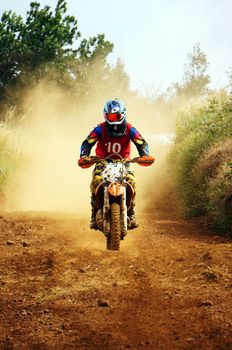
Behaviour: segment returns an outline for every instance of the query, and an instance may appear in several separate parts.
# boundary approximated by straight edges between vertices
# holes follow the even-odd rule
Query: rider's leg
[[[127,213],[129,218],[129,229],[133,229],[138,227],[138,225],[136,221],[135,214],[135,204],[136,186],[134,174],[132,171],[129,171],[128,175],[127,176],[127,182],[129,183],[132,188],[134,192],[131,201],[130,208],[129,208]]]
[[[98,209],[97,201],[96,196],[96,190],[103,180],[102,176],[101,175],[102,168],[100,167],[100,163],[99,165],[96,165],[94,170],[93,172],[93,176],[92,181],[90,186],[91,194],[91,216],[90,227],[91,229],[95,229],[97,230],[98,228],[96,220],[96,216]]]
[[[128,211],[129,223],[129,228],[132,229],[136,228],[138,227],[138,223],[136,222],[135,213],[135,196],[132,197],[132,198],[130,207]]]
[[[90,228],[92,229],[96,229],[96,230],[98,229],[96,221],[96,215],[98,210],[97,206],[96,197],[92,192],[91,195],[91,215]]]

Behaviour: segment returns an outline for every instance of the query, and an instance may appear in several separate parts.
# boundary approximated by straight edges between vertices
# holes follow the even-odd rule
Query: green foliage
[[[17,15],[11,11],[3,13],[0,25],[0,95],[2,99],[6,96],[6,89],[17,84],[20,80],[21,84],[28,82],[28,77],[32,83],[34,76],[32,73],[35,69],[42,66],[46,63],[52,62],[55,67],[59,69],[61,64],[68,58],[75,56],[75,52],[71,47],[72,43],[81,35],[78,31],[76,18],[66,15],[66,2],[63,0],[59,0],[56,7],[54,15],[48,5],[40,10],[40,4],[36,2],[32,2],[24,24],[22,17]],[[36,83],[38,80],[38,73],[36,76]]]
[[[231,162],[226,160],[219,168],[215,176],[209,182],[207,190],[207,212],[215,226],[218,230],[223,232],[226,231],[232,233],[232,169]],[[231,151],[230,160],[231,160],[232,151]]]
[[[193,47],[193,52],[188,54],[188,62],[185,69],[183,80],[183,85],[181,89],[181,93],[187,96],[201,96],[205,94],[208,90],[208,85],[210,81],[209,75],[207,73],[208,62],[207,57],[203,51],[202,52],[199,43]]]
[[[98,34],[100,35],[90,38],[89,40],[85,39],[82,40],[79,47],[77,51],[79,55],[80,61],[81,62],[88,62],[88,63],[96,59],[100,60],[99,59],[104,61],[108,55],[113,49],[113,44],[108,41],[105,41],[105,37],[104,34]]]
[[[48,6],[42,8],[38,2],[32,2],[24,22],[22,18],[11,11],[3,13],[0,24],[0,100],[2,100],[10,106],[14,106],[19,104],[21,96],[26,90],[46,79],[49,81],[54,81],[62,87],[69,91],[75,99],[81,101],[90,99],[93,92],[99,89],[99,84],[102,90],[106,90],[109,85],[114,86],[117,91],[122,85],[128,89],[129,81],[127,74],[125,73],[123,64],[117,63],[115,67],[110,67],[107,61],[107,56],[113,51],[113,44],[105,39],[104,34],[99,34],[88,39],[80,39],[80,33],[78,29],[78,23],[74,16],[67,15],[67,4],[66,0],[58,0],[57,4],[54,11]],[[115,77],[119,72],[122,82]],[[81,40],[78,47],[76,44],[77,40]],[[75,43],[75,49],[73,47]]]
[[[65,58],[75,53],[70,46],[73,44],[74,40],[80,36],[77,25],[77,20],[72,16],[65,15],[67,9],[65,0],[59,0],[56,7],[54,16],[49,6],[45,6],[42,10],[38,2],[32,2],[30,6],[30,10],[27,14],[26,21],[21,32],[21,42],[24,49],[24,63],[27,68],[33,69],[42,63],[54,61],[56,63]]]
[[[210,82],[210,78],[207,73],[207,69],[209,64],[206,54],[201,50],[199,42],[193,46],[193,51],[187,54],[188,61],[186,65],[185,64],[185,69],[183,77],[183,83],[174,83],[169,87],[167,91],[168,95],[175,96],[184,96],[188,98],[197,97],[203,97],[208,91],[208,85]]]
[[[232,120],[231,116],[232,108],[232,98],[220,103],[214,98],[208,106],[179,116],[177,128],[177,133],[175,145],[173,149],[171,158],[175,165],[175,177],[178,190],[184,204],[186,214],[191,216],[204,215],[214,217],[213,221],[215,226],[228,229],[228,224],[222,225],[222,217],[228,217],[225,213],[227,209],[226,200],[230,195],[228,191],[231,185],[230,179],[227,186],[225,182],[224,170],[227,169],[226,176],[228,176],[229,170],[228,165],[232,158]],[[220,206],[220,210],[225,214],[217,216],[213,214],[218,206],[218,198],[215,192],[220,193],[220,197],[224,204]]]

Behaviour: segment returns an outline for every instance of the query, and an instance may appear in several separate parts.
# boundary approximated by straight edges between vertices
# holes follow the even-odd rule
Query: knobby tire
[[[107,239],[107,249],[115,250],[119,250],[120,249],[121,233],[121,224],[120,209],[120,205],[117,203],[112,203],[111,206],[111,221],[110,244],[110,248],[108,248],[109,243]]]

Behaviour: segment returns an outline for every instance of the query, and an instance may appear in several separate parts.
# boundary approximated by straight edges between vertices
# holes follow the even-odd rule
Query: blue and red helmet
[[[126,109],[123,101],[120,100],[116,98],[114,99],[109,100],[105,103],[103,111],[105,120],[111,125],[118,125],[122,124],[126,117]]]

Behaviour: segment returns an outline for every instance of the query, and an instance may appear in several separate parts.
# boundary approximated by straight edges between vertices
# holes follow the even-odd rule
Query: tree
[[[210,82],[210,77],[207,73],[207,69],[209,64],[206,54],[201,50],[199,42],[193,46],[193,51],[187,54],[188,61],[185,66],[185,70],[183,76],[183,83],[174,83],[168,88],[167,93],[170,95],[184,96],[189,98],[194,97],[198,97],[206,94],[209,90],[208,85]]]
[[[72,16],[66,15],[66,4],[65,0],[58,0],[54,16],[49,6],[40,9],[40,4],[36,2],[32,2],[24,24],[22,17],[17,15],[11,11],[5,12],[2,16],[0,24],[0,96],[3,100],[7,88],[14,86],[19,82],[20,77],[21,81],[25,78],[25,74],[32,71],[46,63],[51,63],[58,67],[65,58],[75,55],[75,51],[70,47],[73,43],[80,35],[77,26],[77,20]],[[32,77],[32,75],[26,74],[27,77]]]
[[[228,85],[226,86],[228,89],[231,95],[232,91],[232,67],[229,67],[229,70],[226,72],[228,80]]]
[[[182,88],[185,95],[190,96],[197,96],[204,95],[208,90],[208,85],[210,82],[210,78],[207,72],[208,65],[209,65],[206,54],[201,50],[199,42],[193,48],[193,52],[187,55],[188,59],[188,63],[186,64],[185,69],[183,80],[183,86]]]
[[[11,84],[14,84],[20,72],[20,64],[22,60],[22,52],[21,39],[20,34],[23,27],[23,22],[21,17],[14,14],[11,11],[2,15],[0,26],[0,98],[2,99],[4,96],[6,88]]]
[[[18,91],[26,87],[35,85],[43,79],[46,75],[55,80],[60,84],[64,86],[68,86],[73,93],[82,95],[80,98],[87,98],[81,92],[84,85],[91,87],[100,79],[103,83],[110,79],[112,71],[107,62],[107,56],[113,49],[113,44],[105,39],[104,34],[99,34],[91,38],[81,40],[78,47],[74,49],[73,44],[80,39],[80,33],[78,29],[78,23],[74,16],[67,15],[67,5],[66,0],[58,0],[54,13],[48,5],[41,9],[39,2],[32,2],[24,22],[22,17],[10,11],[3,13],[0,24],[0,99],[7,101],[8,105],[13,105],[17,104],[16,97]],[[117,69],[123,76],[123,68],[118,66]]]

